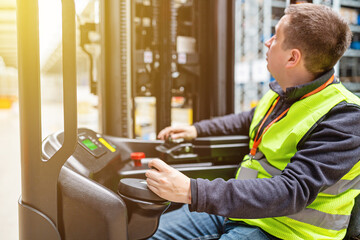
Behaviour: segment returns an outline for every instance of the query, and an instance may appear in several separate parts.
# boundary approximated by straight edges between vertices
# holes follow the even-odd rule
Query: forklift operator
[[[245,156],[234,178],[227,181],[219,178],[211,181],[204,179],[191,179],[168,165],[160,159],[154,159],[149,162],[150,170],[146,171],[147,182],[150,189],[161,197],[174,202],[186,203],[182,208],[165,214],[161,217],[159,229],[151,239],[343,239],[346,233],[355,197],[359,194],[360,168],[360,99],[347,90],[334,75],[334,66],[349,46],[352,35],[347,23],[328,6],[303,3],[291,5],[285,9],[285,14],[276,26],[276,34],[264,43],[267,48],[267,68],[276,81],[270,83],[270,89],[263,97],[255,108],[249,111],[201,121],[191,126],[181,127],[167,127],[159,133],[158,138],[167,139],[170,135],[173,139],[182,138],[190,140],[199,136],[222,135],[250,135],[250,153]]]

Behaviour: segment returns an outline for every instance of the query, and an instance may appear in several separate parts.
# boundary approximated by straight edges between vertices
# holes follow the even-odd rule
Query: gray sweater
[[[289,215],[300,211],[314,201],[318,193],[340,180],[360,159],[360,107],[346,102],[342,102],[337,105],[321,119],[317,123],[304,137],[297,146],[297,151],[281,175],[266,179],[231,180],[216,179],[212,181],[204,179],[191,179],[191,187],[192,201],[189,207],[190,211],[204,212],[229,217],[250,219],[255,218],[276,217]],[[229,115],[209,120],[204,120],[194,124],[199,136],[234,135],[248,135],[251,122],[253,117],[254,109],[250,111],[238,114]],[[290,88],[284,92],[276,82],[270,83],[270,88],[280,95],[280,99],[274,110],[263,126],[265,126],[304,95],[326,82],[335,71],[332,70],[310,83]],[[340,84],[336,79],[332,84]]]

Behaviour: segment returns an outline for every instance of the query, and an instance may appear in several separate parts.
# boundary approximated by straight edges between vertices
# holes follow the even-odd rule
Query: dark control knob
[[[154,193],[147,187],[147,183],[146,180],[142,179],[128,178],[123,178],[125,179],[121,179],[118,188],[119,193],[125,196],[136,199],[152,202],[164,202],[168,200],[166,200],[158,196]]]

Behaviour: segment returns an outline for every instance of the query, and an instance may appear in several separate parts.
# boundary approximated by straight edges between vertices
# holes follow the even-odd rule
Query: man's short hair
[[[285,14],[289,16],[289,20],[288,25],[285,26],[284,31],[285,38],[283,47],[286,49],[295,48],[299,49],[303,55],[305,60],[305,68],[316,76],[333,68],[336,63],[344,53],[349,46],[352,38],[352,34],[348,25],[345,20],[341,17],[329,7],[322,5],[303,3],[305,4],[293,4],[285,9]]]

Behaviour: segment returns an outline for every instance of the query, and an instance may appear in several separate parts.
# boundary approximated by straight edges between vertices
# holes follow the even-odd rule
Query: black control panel
[[[106,151],[101,143],[97,139],[90,136],[86,136],[85,134],[78,136],[78,140],[79,144],[83,147],[91,154],[96,157],[99,157],[106,153]]]
[[[78,143],[92,155],[97,158],[103,155],[108,151],[112,152],[116,152],[116,146],[107,140],[104,139],[101,134],[98,134],[94,132],[87,131],[83,131],[78,133]]]
[[[120,178],[117,172],[124,167],[129,160],[123,157],[123,150],[122,150],[104,135],[85,128],[79,128],[77,140],[78,143],[74,152],[68,159],[64,165],[73,171],[83,176],[91,179],[117,192],[117,186]],[[57,132],[47,137],[43,143],[43,160],[49,160],[61,147],[64,140],[64,132]]]

